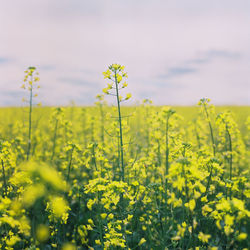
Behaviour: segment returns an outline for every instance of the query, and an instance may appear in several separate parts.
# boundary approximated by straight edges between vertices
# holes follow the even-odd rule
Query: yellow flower
[[[120,197],[121,196],[117,195],[113,197],[112,201],[116,206],[118,202],[119,202],[120,198]]]
[[[176,187],[180,192],[182,189],[185,185],[185,179],[182,177],[178,175],[177,180],[173,183],[173,187]]]
[[[122,80],[122,76],[119,74],[117,74],[116,79],[117,77],[117,81],[119,84]]]
[[[216,220],[216,224],[217,228],[221,230],[222,228],[220,222],[220,220]]]
[[[233,198],[232,201],[234,206],[240,210],[243,211],[244,209],[244,201],[240,200],[236,198]]]
[[[233,230],[229,225],[225,225],[227,226],[224,226],[224,231],[227,236],[229,236],[232,232],[233,234]]]
[[[177,235],[178,236],[184,237],[184,236],[186,229],[187,225],[186,222],[183,222],[180,227],[180,225],[177,225],[178,230]]]
[[[76,246],[71,243],[65,243],[64,245],[63,243],[62,250],[76,250],[77,249]]]
[[[146,242],[145,238],[141,238],[140,242],[138,243],[138,247],[139,246],[145,243]]]
[[[195,209],[196,203],[194,199],[193,199],[188,202],[190,203],[186,203],[185,206],[190,209],[191,212]]]
[[[107,215],[106,213],[102,213],[101,216],[102,219],[104,219],[108,216]]]
[[[115,70],[118,70],[121,66],[118,64],[112,64],[112,68]]]
[[[130,94],[129,92],[126,96],[125,100],[129,100],[132,96],[131,92]]]
[[[194,198],[197,199],[201,196],[200,192],[199,192],[195,190],[194,191]]]
[[[19,237],[15,235],[11,235],[9,239],[6,240],[6,244],[9,246],[13,246],[14,245],[19,241],[21,240],[20,237]],[[6,249],[8,249],[7,247]]]
[[[43,242],[47,240],[48,240],[48,239],[50,235],[48,226],[44,225],[45,224],[41,224],[37,226],[36,231],[36,236],[38,241]]]
[[[109,78],[110,80],[111,75],[111,71],[109,69],[105,72],[103,72],[104,78]]]
[[[107,84],[108,87],[106,88],[111,89],[113,88],[113,83],[111,83]]]
[[[240,241],[245,240],[247,238],[247,234],[245,233],[241,233],[237,236],[237,240]]]
[[[108,94],[109,94],[109,90],[108,92],[109,89],[108,88],[104,88],[103,91],[103,93]]]
[[[51,202],[51,206],[53,214],[58,218],[60,218],[64,216],[68,211],[69,210],[70,210],[69,206],[68,206],[66,201],[61,197],[54,197]]]
[[[207,196],[205,196],[201,198],[202,203],[203,202],[207,202],[208,200],[207,201]]]
[[[87,226],[87,230],[91,231],[92,230],[93,230],[92,226],[88,224]]]
[[[89,199],[88,203],[87,201],[87,206],[89,210],[92,210],[92,206],[95,204],[95,200]]]
[[[212,207],[211,209],[208,205],[204,205],[202,208],[202,214],[205,216],[210,212],[212,211]]]
[[[24,202],[25,206],[29,206],[28,207],[33,205],[37,199],[41,198],[45,193],[46,189],[45,189],[44,185],[40,184],[35,184],[37,185],[28,186],[23,194],[23,204]]]
[[[199,240],[203,242],[204,243],[208,243],[208,239],[212,236],[211,235],[202,233],[201,231],[198,236]]]
[[[108,216],[109,219],[113,219],[114,217],[114,216],[111,212]]]
[[[234,222],[234,217],[227,214],[226,216],[225,214],[225,224],[229,226],[232,226]]]
[[[144,217],[141,216],[139,219],[141,222],[145,221]]]
[[[88,219],[88,223],[92,226],[94,226],[94,223],[92,219]]]
[[[127,220],[130,221],[133,217],[133,215],[128,215]]]
[[[230,203],[230,202],[224,199],[223,199],[217,204],[216,205],[216,209],[219,210],[226,211],[230,211],[231,208]]]
[[[193,222],[193,228],[195,229],[197,227],[198,223],[196,219],[194,217]]]
[[[101,241],[98,239],[99,240],[95,240],[95,242],[97,245],[101,245]]]
[[[122,88],[124,88],[128,86],[128,85],[125,81],[122,86]]]
[[[177,235],[173,237],[172,236],[171,240],[176,241],[180,240],[182,238],[178,235]]]

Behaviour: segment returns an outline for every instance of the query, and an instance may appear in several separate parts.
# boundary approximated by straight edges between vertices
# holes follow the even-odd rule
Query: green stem
[[[4,188],[3,197],[7,195],[7,185],[5,173],[4,163],[2,159],[1,164],[2,162],[2,170],[3,174]]]
[[[206,196],[208,192],[211,180],[212,176],[213,168],[212,164],[210,167],[210,174],[209,175],[207,184],[205,194],[204,192],[204,196]]]
[[[166,175],[168,174],[169,168],[169,117],[168,115],[166,122],[166,136],[165,140],[166,146],[166,152],[165,150],[166,160],[165,164],[166,170]],[[167,178],[166,181],[167,183]]]
[[[201,147],[200,137],[197,130],[197,125],[195,120],[195,124],[194,127],[195,125],[194,129],[197,141],[198,145],[199,150]]]
[[[123,150],[123,142],[122,127],[122,123],[121,114],[120,103],[118,87],[117,74],[115,71],[115,80],[116,90],[117,104],[118,108],[119,122],[119,127],[120,135],[119,133],[120,141],[120,155],[121,159],[120,157],[121,163],[121,178],[123,182],[125,178],[124,177],[124,167]]]
[[[147,145],[146,150],[148,156],[149,153],[150,141],[149,128],[147,119],[149,116],[149,111],[147,106],[146,109],[146,115],[145,119],[146,123],[146,137]]]
[[[233,162],[232,153],[232,142],[231,135],[228,129],[227,124],[226,127],[226,131],[228,136],[229,142],[229,147],[230,155],[229,159],[230,175],[229,177],[231,182],[232,178],[232,166]],[[230,187],[230,193],[229,195],[231,200],[232,190]]]
[[[92,148],[92,163],[94,164],[96,171],[98,170],[97,167],[96,159],[95,150],[96,145],[97,144],[93,143]]]
[[[94,137],[94,117],[91,117],[91,140],[93,144],[95,140]]]
[[[101,122],[101,137],[102,145],[104,145],[104,117],[103,106],[104,105],[100,104],[100,108]]]
[[[25,159],[29,160],[30,151],[31,147],[31,138],[32,122],[32,96],[33,88],[31,83],[30,89],[30,94],[29,109],[29,125],[28,140],[27,158]],[[32,75],[31,77],[31,81],[32,83]]]
[[[158,145],[157,150],[157,158],[158,162],[157,162],[159,167],[161,167],[162,162],[161,159],[161,151],[160,142],[161,141],[157,140],[157,147]]]
[[[68,184],[69,180],[70,172],[72,163],[73,153],[75,147],[73,144],[71,151],[70,161],[69,162],[68,167],[67,182]]]
[[[83,117],[82,124],[83,139],[85,148],[87,147],[87,144],[86,133],[87,135],[86,130],[86,111],[87,110],[83,109],[84,111],[82,117]]]
[[[215,142],[213,132],[213,130],[210,119],[207,109],[206,105],[202,105],[204,106],[204,109],[206,114],[206,118],[207,116],[210,132],[211,140],[212,142],[213,154],[215,157],[216,151]]]
[[[51,161],[53,160],[55,153],[56,142],[57,134],[58,123],[58,119],[56,119],[55,127],[54,131],[53,146],[52,150]]]

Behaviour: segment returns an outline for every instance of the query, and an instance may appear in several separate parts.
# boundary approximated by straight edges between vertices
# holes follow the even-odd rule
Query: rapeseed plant
[[[30,94],[29,99],[29,121],[28,138],[28,142],[27,155],[26,159],[29,160],[30,153],[31,147],[31,141],[32,123],[33,97],[35,97],[37,96],[36,92],[34,95],[34,92],[35,88],[40,88],[40,86],[36,84],[39,80],[40,80],[38,76],[40,74],[36,71],[36,67],[29,67],[25,72],[24,83],[21,87],[24,89],[28,89]]]
[[[127,73],[124,71],[125,67],[118,64],[113,64],[109,66],[108,70],[103,73],[105,79],[109,79],[112,83],[108,83],[108,87],[103,89],[103,92],[108,95],[112,95],[116,97],[117,105],[118,116],[119,128],[120,149],[119,151],[120,155],[118,158],[120,159],[121,167],[121,172],[120,177],[121,175],[121,180],[124,181],[125,179],[125,173],[124,158],[123,156],[124,152],[123,131],[122,126],[121,103],[123,101],[129,100],[132,96],[129,92],[124,99],[119,93],[120,90],[126,87],[127,87],[127,83],[123,80],[127,78]],[[115,93],[111,93],[113,88],[113,91],[114,89]]]

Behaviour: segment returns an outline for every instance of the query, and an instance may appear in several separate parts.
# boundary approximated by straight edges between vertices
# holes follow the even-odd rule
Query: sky
[[[250,105],[250,0],[244,0],[102,0],[14,0],[10,1],[0,0],[0,106],[17,106],[22,105],[22,98],[27,96],[27,90],[20,89],[24,76],[24,71],[30,66],[35,66],[40,74],[40,86],[36,102],[40,102],[44,105],[68,105],[73,101],[78,105],[92,105],[95,101],[95,95],[102,93],[108,82],[103,77],[102,72],[106,70],[111,63],[118,63],[124,65],[128,75],[128,87],[123,95],[129,92],[133,93],[129,104],[139,103],[146,98],[151,99],[155,105],[195,105],[200,98],[207,97],[216,105]]]

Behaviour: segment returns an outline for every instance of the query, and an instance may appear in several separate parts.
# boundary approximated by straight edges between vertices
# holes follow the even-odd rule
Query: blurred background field
[[[27,121],[28,107],[0,107],[0,123],[3,129],[9,127],[16,121],[22,122],[25,124]],[[250,116],[250,106],[215,106],[216,113],[218,113],[226,111],[230,111],[237,122],[240,129],[244,134],[246,131],[246,121],[248,116]],[[70,120],[73,124],[79,122],[81,116],[82,110],[86,110],[90,114],[98,118],[99,114],[99,108],[94,106],[85,106],[81,107],[77,106],[65,106],[65,118]],[[177,113],[183,117],[183,124],[190,122],[198,116],[199,110],[199,106],[172,106],[172,108],[176,110]],[[54,107],[34,107],[34,118],[37,122],[46,124],[50,116],[53,111]],[[136,115],[140,114],[140,109],[144,108],[140,106],[130,106],[121,108],[126,116],[132,114]],[[151,109],[158,111],[164,106],[152,106]],[[111,111],[112,107],[106,107],[106,111]]]

